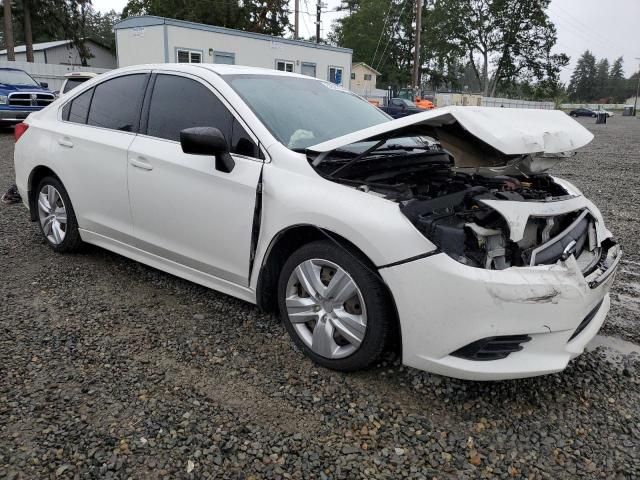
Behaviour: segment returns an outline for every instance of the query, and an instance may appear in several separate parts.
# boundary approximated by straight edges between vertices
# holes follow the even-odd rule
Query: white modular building
[[[346,88],[350,88],[352,57],[352,50],[345,48],[299,40],[281,38],[268,35],[154,16],[145,16],[127,17],[115,25],[117,59],[118,67],[151,63],[217,63],[243,65],[267,68],[298,73],[333,82]]]

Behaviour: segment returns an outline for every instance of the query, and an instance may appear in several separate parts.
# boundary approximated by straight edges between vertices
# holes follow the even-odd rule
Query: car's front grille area
[[[530,341],[531,337],[527,335],[509,335],[503,336],[488,337],[471,343],[455,351],[450,355],[469,360],[484,361],[498,360],[505,358],[510,354],[519,351],[523,349],[522,343]]]
[[[544,242],[532,248],[525,252],[525,259],[531,266],[540,265],[548,265],[556,263],[559,260],[565,260],[573,254],[577,259],[584,252],[592,252],[597,256],[596,247],[595,221],[587,210],[582,210],[568,226],[551,238],[547,238]],[[585,256],[584,263],[584,268],[587,269],[591,262]],[[553,226],[554,218],[546,220]]]
[[[568,340],[567,343],[571,341],[581,333],[590,323],[596,315],[598,311],[599,311],[603,301],[600,301],[594,309],[584,318]]]
[[[11,93],[8,100],[10,106],[23,107],[44,107],[53,102],[55,98],[53,94],[34,92],[32,93],[24,92],[18,93]]]

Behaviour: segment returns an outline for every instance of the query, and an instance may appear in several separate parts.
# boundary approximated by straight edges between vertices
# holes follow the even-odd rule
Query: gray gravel
[[[47,246],[21,206],[0,207],[0,478],[289,478],[302,479],[413,478],[417,479],[498,478],[640,478],[640,370],[637,356],[625,356],[614,364],[602,349],[584,354],[560,374],[524,380],[487,383],[457,381],[401,367],[395,357],[368,371],[346,375],[318,368],[293,349],[279,320],[261,314],[250,305],[92,247],[77,255],[55,255]],[[614,290],[614,307],[603,332],[640,344],[638,316],[640,309],[640,153],[640,119],[613,117],[605,127],[584,121],[596,134],[596,140],[578,156],[566,162],[556,173],[573,181],[601,207],[609,225],[623,243],[627,254]],[[12,137],[5,132],[0,135],[0,191],[13,182]]]

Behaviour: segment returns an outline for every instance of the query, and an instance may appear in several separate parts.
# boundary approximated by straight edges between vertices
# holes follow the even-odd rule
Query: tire
[[[303,246],[292,254],[283,266],[278,283],[278,302],[281,318],[294,343],[314,362],[324,367],[345,372],[353,371],[365,368],[378,359],[391,339],[395,316],[389,292],[373,266],[369,267],[369,262],[356,252],[352,252],[329,241],[316,241]],[[326,288],[322,295],[318,293]]]
[[[37,211],[38,224],[42,233],[50,247],[56,252],[63,253],[76,251],[83,245],[78,229],[76,217],[68,194],[62,183],[56,177],[48,176],[40,181],[35,192],[35,207]],[[53,210],[50,204],[52,200],[54,205]]]
[[[577,116],[577,114],[573,113],[571,113],[570,116],[576,118]]]

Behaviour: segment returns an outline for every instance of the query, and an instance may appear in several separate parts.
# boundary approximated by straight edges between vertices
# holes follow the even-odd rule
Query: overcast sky
[[[585,49],[591,50],[597,58],[607,57],[611,63],[617,56],[623,56],[626,77],[638,69],[639,61],[633,58],[640,57],[640,34],[637,29],[640,21],[640,0],[552,0],[548,13],[558,29],[557,51],[562,51],[571,57],[571,63],[562,73],[562,81],[568,81],[577,59]],[[300,22],[300,35],[307,37],[315,35],[315,0],[300,0],[301,9]],[[330,29],[332,21],[344,14],[334,10],[340,4],[340,0],[324,0],[327,6],[322,18],[322,35],[324,36]],[[120,12],[127,2],[126,0],[93,0],[94,7],[102,12],[112,9]],[[293,0],[291,0],[291,7],[293,10]]]

